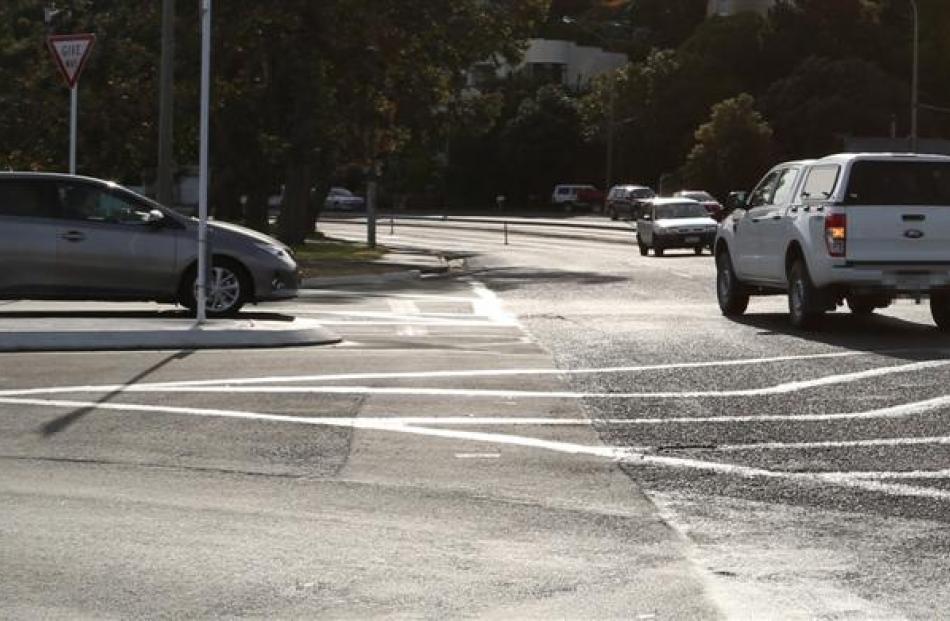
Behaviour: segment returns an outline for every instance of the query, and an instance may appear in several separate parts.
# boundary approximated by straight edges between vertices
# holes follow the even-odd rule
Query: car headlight
[[[285,246],[266,243],[255,243],[256,247],[262,251],[270,255],[280,259],[293,258],[293,254],[291,250]]]

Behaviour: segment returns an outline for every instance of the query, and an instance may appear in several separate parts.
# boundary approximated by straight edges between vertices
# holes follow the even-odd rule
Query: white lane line
[[[521,375],[538,376],[565,376],[599,374],[640,373],[655,371],[743,366],[876,355],[901,352],[889,350],[878,352],[839,352],[716,361],[678,363],[579,369],[563,369],[541,368],[459,370],[447,371],[387,372],[328,374],[229,378],[142,383],[137,386],[154,386],[175,387],[179,386],[226,385],[230,386],[306,382],[341,381],[381,379],[427,379],[517,376]],[[52,394],[70,392],[91,392],[124,390],[126,385],[115,384],[107,385],[65,386],[25,389],[0,390],[0,395]]]
[[[851,448],[880,447],[892,447],[926,445],[950,445],[950,436],[936,436],[929,437],[878,438],[874,439],[791,443],[777,442],[771,442],[747,444],[721,445],[715,446],[714,451],[733,452],[767,450],[793,450]]]
[[[745,478],[762,478],[812,484],[832,484],[843,487],[903,497],[919,497],[945,501],[950,500],[950,491],[887,483],[820,473],[792,473],[714,462],[638,453],[627,448],[585,445],[503,434],[439,429],[391,423],[372,422],[356,418],[309,418],[241,411],[76,401],[32,399],[0,399],[4,403],[74,409],[83,408],[144,413],[161,413],[328,426],[336,426],[437,437],[454,440],[463,440],[546,450],[559,453],[599,457],[634,465],[646,465],[677,469],[696,470]]]
[[[437,294],[417,293],[397,293],[362,291],[357,291],[346,289],[298,289],[298,298],[319,297],[346,297],[369,298],[391,298],[413,300],[429,300],[434,301],[467,303],[472,301],[472,297],[454,296],[449,296]],[[275,310],[280,308],[276,305]]]
[[[390,395],[388,396],[497,398],[516,399],[678,399],[737,397],[756,397],[794,393],[814,388],[855,382],[895,374],[945,367],[950,365],[950,359],[879,368],[857,372],[827,376],[810,380],[795,381],[761,388],[717,391],[638,392],[602,392],[538,391],[499,389],[467,389],[420,387],[337,386],[242,386],[224,383],[226,385],[138,384],[116,389],[128,392],[199,392],[216,393],[220,392],[251,393]],[[68,390],[39,390],[32,392],[0,391],[0,395],[33,394],[51,394],[55,392],[90,392],[82,389]]]
[[[503,309],[501,301],[494,292],[487,288],[483,283],[476,281],[469,281],[474,293],[478,299],[473,302],[473,314],[479,316],[486,317],[498,325],[515,326],[519,325],[517,319]]]
[[[823,476],[830,477],[838,477],[854,479],[919,479],[923,480],[932,479],[938,480],[945,479],[950,479],[950,469],[941,469],[943,470],[923,471],[918,470],[912,471],[862,471],[840,472],[830,472],[822,473]]]
[[[386,300],[395,317],[401,317],[407,319],[406,323],[400,326],[396,332],[398,335],[407,336],[423,336],[429,333],[425,326],[430,322],[435,325],[443,320],[433,319],[422,320],[419,318],[420,310],[415,301],[403,299],[391,298]]]

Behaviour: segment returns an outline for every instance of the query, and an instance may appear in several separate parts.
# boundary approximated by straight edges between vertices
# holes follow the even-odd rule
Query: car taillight
[[[846,253],[847,227],[846,213],[832,213],[825,216],[825,238],[828,251],[831,257],[844,257]]]

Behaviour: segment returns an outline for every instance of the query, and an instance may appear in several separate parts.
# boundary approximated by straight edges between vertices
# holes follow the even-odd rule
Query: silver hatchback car
[[[0,172],[0,299],[147,300],[182,304],[194,311],[197,264],[197,220],[179,214],[109,181],[61,174]],[[247,228],[221,222],[209,222],[209,242],[212,266],[208,281],[207,312],[214,317],[235,314],[245,303],[292,298],[297,295],[298,271],[291,250],[273,238]]]

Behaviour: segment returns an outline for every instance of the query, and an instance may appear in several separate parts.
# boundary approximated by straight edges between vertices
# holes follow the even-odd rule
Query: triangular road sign
[[[79,78],[81,72],[95,41],[95,34],[73,34],[71,35],[50,35],[47,40],[48,46],[64,79],[70,89],[74,88]]]

